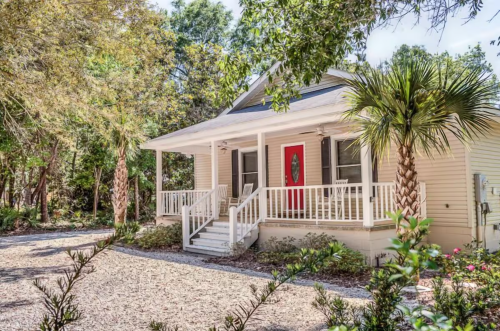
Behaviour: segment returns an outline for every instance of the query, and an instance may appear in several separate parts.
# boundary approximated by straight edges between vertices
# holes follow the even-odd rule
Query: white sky
[[[430,53],[447,51],[452,55],[466,52],[469,45],[473,46],[480,42],[486,54],[487,60],[493,64],[496,73],[500,76],[500,59],[497,55],[500,51],[500,47],[490,46],[490,41],[500,36],[500,15],[491,22],[488,22],[500,8],[500,0],[484,0],[484,7],[476,19],[464,25],[466,12],[460,13],[454,18],[450,19],[442,36],[439,32],[429,31],[429,23],[424,20],[418,25],[414,25],[415,21],[413,17],[408,17],[397,26],[377,30],[368,38],[367,59],[370,63],[375,65],[391,57],[392,53],[402,44],[415,45],[424,45]],[[220,0],[225,6],[233,11],[234,18],[240,16],[239,0]],[[170,10],[170,0],[151,0],[163,8]]]

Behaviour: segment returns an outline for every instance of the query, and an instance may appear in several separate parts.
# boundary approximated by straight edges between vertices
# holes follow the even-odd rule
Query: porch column
[[[163,212],[163,201],[161,197],[161,192],[163,188],[163,179],[162,158],[162,151],[160,150],[156,150],[156,213],[157,217],[161,216]]]
[[[360,151],[361,155],[361,162],[362,192],[363,214],[363,227],[374,227],[373,216],[372,187],[372,167],[371,148],[368,146],[362,146]]]
[[[212,189],[215,190],[214,193],[212,203],[212,209],[215,220],[219,219],[219,209],[218,188],[219,184],[218,173],[218,155],[219,157],[218,142],[213,140],[211,143],[211,157],[212,185]]]
[[[267,192],[265,192],[266,182],[266,152],[265,133],[258,133],[257,136],[258,143],[257,150],[258,174],[258,187],[262,189],[260,194],[259,203],[260,216],[262,221],[265,221],[267,214]]]

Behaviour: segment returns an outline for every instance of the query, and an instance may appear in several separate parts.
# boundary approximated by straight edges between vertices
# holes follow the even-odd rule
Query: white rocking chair
[[[322,211],[323,219],[328,210],[331,205],[331,214],[338,217],[340,219],[344,217],[342,207],[342,202],[345,198],[346,194],[348,191],[348,187],[344,186],[339,187],[328,188],[329,193],[327,197],[323,197],[323,191],[321,195],[317,196],[317,205],[320,211]],[[335,180],[333,185],[344,185],[348,184],[348,180],[347,179],[343,180]]]
[[[228,211],[231,206],[235,206],[237,207],[242,203],[252,194],[253,188],[253,183],[247,183],[249,184],[245,184],[242,192],[239,198],[229,198],[228,209]],[[235,200],[237,201],[233,201],[233,199]]]
[[[227,194],[228,190],[228,185],[219,185],[218,188],[219,211],[221,215],[227,215],[228,213],[228,198]]]

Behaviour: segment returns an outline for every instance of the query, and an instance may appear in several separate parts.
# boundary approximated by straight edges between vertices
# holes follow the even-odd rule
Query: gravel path
[[[147,326],[152,319],[166,322],[171,326],[179,326],[181,330],[206,330],[211,326],[222,324],[224,316],[243,300],[251,298],[250,283],[262,287],[268,280],[270,275],[202,262],[204,257],[189,254],[140,252],[118,247],[97,257],[94,263],[96,271],[86,276],[76,287],[75,293],[83,311],[83,318],[69,330],[113,331],[118,330],[148,330]],[[105,237],[110,231],[94,231],[34,235],[0,238],[0,331],[34,330],[44,311],[40,293],[32,284],[33,279],[41,278],[54,287],[57,278],[69,264],[70,260],[65,253],[67,248],[87,249],[97,240]],[[311,307],[315,294],[310,281],[299,281],[287,285],[278,295],[279,301],[260,310],[260,315],[252,323],[250,330],[324,330],[322,315]],[[367,293],[362,289],[327,286],[328,289],[362,305],[366,301]]]

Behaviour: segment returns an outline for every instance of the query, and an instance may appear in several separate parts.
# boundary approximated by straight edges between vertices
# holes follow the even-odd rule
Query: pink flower
[[[453,257],[449,254],[445,254],[445,258],[447,259],[451,259]]]
[[[460,248],[456,248],[453,250],[454,254],[458,254],[461,250]]]
[[[481,269],[484,271],[489,271],[492,269],[486,265],[482,265]]]
[[[473,271],[475,270],[475,266],[474,265],[470,265],[465,268],[472,272]]]

